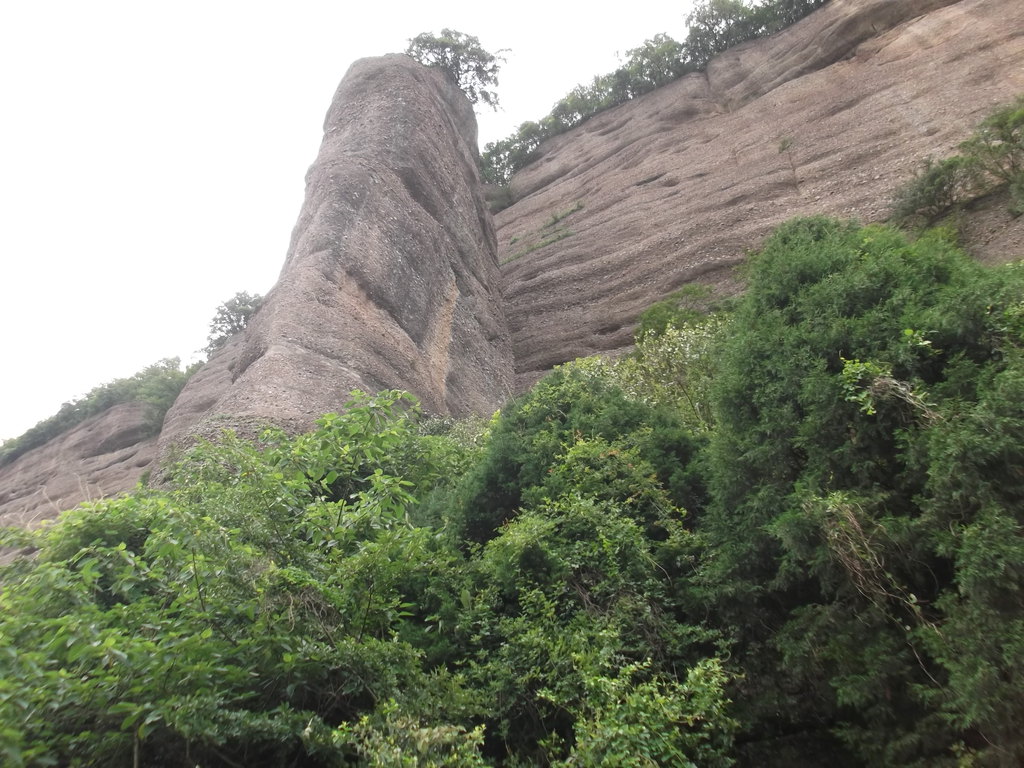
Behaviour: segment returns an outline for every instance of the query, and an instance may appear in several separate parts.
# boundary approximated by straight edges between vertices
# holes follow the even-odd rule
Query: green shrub
[[[1024,212],[1024,97],[1019,97],[1015,102],[997,111],[984,120],[975,131],[972,137],[960,145],[961,154],[939,161],[927,160],[913,178],[896,190],[892,204],[892,219],[896,224],[906,226],[929,226],[956,209],[975,199],[1003,187],[1007,187],[1011,200],[1011,211],[1015,216]]]
[[[705,577],[717,596],[714,623],[737,627],[734,653],[745,675],[737,713],[751,742],[801,731],[803,755],[835,751],[837,735],[863,764],[909,765],[951,759],[959,744],[969,744],[983,764],[1013,764],[1024,754],[1018,727],[1024,712],[1008,690],[1024,671],[1020,629],[1024,608],[1015,593],[1022,531],[1019,472],[1022,415],[1019,389],[1022,354],[1017,308],[1023,288],[1019,268],[986,270],[941,238],[925,236],[912,243],[893,230],[811,218],[783,225],[752,260],[749,290],[740,302],[725,338],[714,387],[716,425],[709,452],[711,502],[697,529],[710,544]]]
[[[596,676],[586,679],[588,696],[584,704],[585,716],[576,728],[576,741],[569,758],[554,764],[566,768],[598,768],[612,765],[627,768],[646,768],[650,766],[729,766],[734,764],[729,756],[733,735],[724,691],[728,678],[717,659],[709,659],[690,669],[684,681],[660,679],[656,677],[635,679],[642,666],[624,669],[616,677]]]
[[[911,180],[898,189],[892,204],[893,218],[896,223],[903,225],[930,225],[978,196],[983,188],[979,164],[971,158],[957,155],[940,161],[927,160]]]
[[[659,753],[725,760],[732,730],[721,678],[688,688],[685,670],[705,664],[715,636],[687,621],[685,587],[680,581],[690,575],[697,543],[682,527],[682,512],[674,507],[635,454],[599,440],[579,442],[552,468],[560,478],[485,545],[478,560],[470,601],[473,631],[480,640],[471,680],[495,705],[488,717],[488,732],[514,745],[518,756],[532,764],[595,765],[604,748],[606,758],[630,747],[652,756]],[[618,740],[605,741],[616,717],[622,717]],[[574,741],[581,751],[570,752]]]
[[[635,749],[651,758],[682,755],[705,764],[725,764],[733,730],[720,662],[713,660],[716,635],[690,621],[685,579],[694,568],[699,545],[642,451],[658,457],[643,408],[624,405],[608,392],[576,407],[567,429],[545,423],[586,388],[572,377],[519,408],[533,428],[538,474],[521,492],[529,508],[467,555],[443,526],[422,522],[420,499],[458,478],[490,438],[477,427],[420,419],[414,400],[397,392],[355,396],[344,413],[324,416],[312,433],[293,437],[268,429],[255,444],[226,433],[217,444],[201,443],[170,473],[167,486],[74,510],[43,532],[7,532],[2,541],[39,550],[0,569],[0,753],[11,766],[62,764],[199,764],[213,766],[467,765],[592,764],[614,751]],[[589,423],[623,439],[573,437]],[[603,747],[602,743],[619,717],[629,727]],[[625,414],[602,413],[602,403]]]
[[[964,155],[974,158],[983,171],[999,182],[1009,184],[1019,180],[1024,172],[1024,96],[1020,96],[1012,103],[998,110],[984,120],[970,139],[961,144],[960,149]]]
[[[434,532],[411,524],[406,514],[415,502],[410,490],[427,491],[432,478],[447,474],[446,456],[431,452],[434,437],[419,437],[395,392],[354,401],[344,415],[323,418],[316,432],[293,439],[271,432],[262,448],[226,435],[221,445],[201,444],[176,471],[169,490],[144,492],[69,512],[61,522],[35,535],[38,556],[0,569],[0,751],[10,765],[82,764],[341,765],[375,740],[373,724],[388,720],[384,703],[394,699],[408,717],[426,727],[443,727],[446,715],[465,716],[459,682],[443,674],[428,674],[413,640],[435,636],[439,596],[459,584]],[[407,481],[383,469],[410,467]],[[370,718],[350,732],[336,728]]]
[[[462,481],[455,513],[456,528],[461,538],[482,543],[494,537],[505,522],[514,519],[526,496],[543,487],[562,453],[578,439],[604,438],[632,448],[651,465],[675,503],[692,511],[700,508],[704,498],[703,485],[691,469],[703,442],[683,427],[676,415],[628,398],[604,375],[572,366],[561,366],[542,380],[529,393],[506,407],[491,431],[489,444],[478,462]]]

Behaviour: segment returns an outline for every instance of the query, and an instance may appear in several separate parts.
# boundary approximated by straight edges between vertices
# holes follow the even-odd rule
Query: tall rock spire
[[[437,73],[400,54],[356,61],[341,82],[326,118],[320,151],[306,178],[306,196],[280,277],[247,329],[192,379],[168,415],[160,444],[165,447],[190,432],[219,431],[222,427],[271,422],[292,430],[309,426],[318,415],[341,408],[351,390],[407,389],[419,397],[427,411],[445,414],[489,413],[501,405],[511,393],[512,359],[500,294],[495,235],[476,174],[476,121],[469,101]]]

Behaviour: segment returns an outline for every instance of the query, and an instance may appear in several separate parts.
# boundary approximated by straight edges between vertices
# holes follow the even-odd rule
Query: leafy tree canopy
[[[218,307],[209,327],[208,343],[204,350],[208,356],[213,354],[225,344],[230,337],[244,329],[251,318],[260,307],[263,299],[260,295],[246,292],[239,292]]]
[[[446,28],[438,35],[423,33],[411,39],[405,53],[426,66],[434,67],[442,71],[449,80],[464,92],[472,104],[482,103],[497,111],[499,98],[493,88],[498,86],[498,75],[505,50],[492,54],[483,49],[477,37]]]
[[[1009,192],[1011,214],[1024,215],[1024,95],[997,110],[984,120],[969,139],[961,143],[959,154],[940,160],[926,159],[917,173],[896,191],[892,205],[892,219],[903,226],[931,225],[980,197],[1004,188]]]

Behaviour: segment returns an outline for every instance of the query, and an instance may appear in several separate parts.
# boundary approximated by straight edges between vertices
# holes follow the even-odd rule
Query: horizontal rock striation
[[[127,491],[155,461],[196,436],[216,437],[224,427],[251,434],[268,422],[296,432],[344,404],[350,390],[407,389],[417,394],[427,410],[443,414],[489,413],[553,365],[579,356],[628,348],[639,312],[687,283],[707,283],[723,294],[740,289],[734,269],[774,226],[792,216],[818,213],[878,220],[887,216],[890,195],[927,157],[948,155],[992,109],[1024,91],[1024,3],[1001,0],[836,0],[774,37],[745,44],[714,58],[705,74],[693,74],[591,120],[542,146],[538,160],[512,180],[516,203],[497,216],[497,236],[483,200],[476,168],[476,126],[470,104],[440,74],[399,55],[356,62],[339,87],[325,122],[323,144],[307,176],[306,197],[278,283],[244,332],[232,339],[191,379],[165,418],[159,442],[147,436],[145,405],[118,405],[0,469],[0,523],[28,525],[81,502]],[[985,261],[1024,258],[1024,217],[1012,220],[999,200],[987,200],[963,227]]]
[[[734,269],[774,226],[795,215],[821,214],[856,217],[869,222],[886,218],[892,192],[929,156],[947,156],[992,109],[1024,91],[1024,4],[999,0],[833,0],[817,12],[771,38],[746,43],[713,59],[706,73],[696,73],[605,113],[542,145],[538,159],[512,179],[514,204],[496,216],[508,320],[515,352],[518,388],[525,387],[553,365],[581,356],[628,347],[637,317],[646,307],[687,283],[708,283],[724,294],[739,290]],[[985,238],[1015,248],[1020,259],[1021,221],[1003,216]]]

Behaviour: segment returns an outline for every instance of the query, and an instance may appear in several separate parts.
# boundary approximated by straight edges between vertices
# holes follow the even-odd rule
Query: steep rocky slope
[[[235,337],[191,379],[168,414],[157,445],[132,434],[132,407],[113,409],[0,469],[0,521],[25,523],[44,518],[87,499],[129,491],[155,456],[169,456],[178,444],[197,434],[214,437],[227,427],[247,434],[270,422],[294,431],[309,427],[319,415],[341,408],[351,390],[405,389],[415,393],[431,413],[492,413],[512,392],[510,344],[500,299],[495,235],[476,172],[476,120],[467,98],[439,74],[401,55],[356,61],[340,84],[327,115],[319,154],[307,175],[307,194],[279,280],[244,333]]]
[[[88,500],[117,494],[133,487],[156,456],[156,442],[147,423],[147,406],[140,403],[129,403],[115,406],[85,421],[59,437],[23,455],[9,465],[0,468],[0,525],[28,526]]]
[[[994,107],[1024,91],[1024,3],[1001,0],[837,0],[772,38],[744,44],[714,59],[706,74],[692,74],[646,96],[599,115],[542,146],[539,159],[512,180],[516,203],[496,216],[509,322],[520,388],[556,363],[629,345],[635,320],[644,307],[695,280],[729,293],[738,287],[734,269],[774,226],[791,216],[822,213],[872,221],[884,218],[893,189],[910,176],[924,157],[948,155]],[[978,243],[1017,252],[1003,255],[1023,258],[1024,222],[995,209],[977,234]]]
[[[295,430],[341,405],[352,387],[410,389],[435,413],[489,412],[557,362],[629,346],[633,323],[643,309],[688,282],[708,283],[726,294],[741,287],[734,269],[775,225],[795,215],[821,213],[875,220],[885,217],[890,194],[929,155],[948,155],[994,107],[1024,91],[1024,3],[1013,0],[836,0],[774,38],[747,43],[714,59],[706,74],[692,75],[593,119],[541,147],[540,158],[512,181],[517,202],[492,221],[485,211],[474,163],[476,125],[467,100],[437,74],[398,55],[356,62],[342,83],[328,113],[321,152],[307,175],[307,195],[280,279],[249,326],[194,376],[166,417],[159,443],[141,437],[141,408],[119,406],[0,469],[0,521],[27,523],[87,499],[127,491],[154,460],[194,434],[215,435],[225,426],[248,432],[267,421]],[[988,260],[1024,257],[1024,218],[1012,220],[998,201],[986,201],[963,229],[979,256]]]

